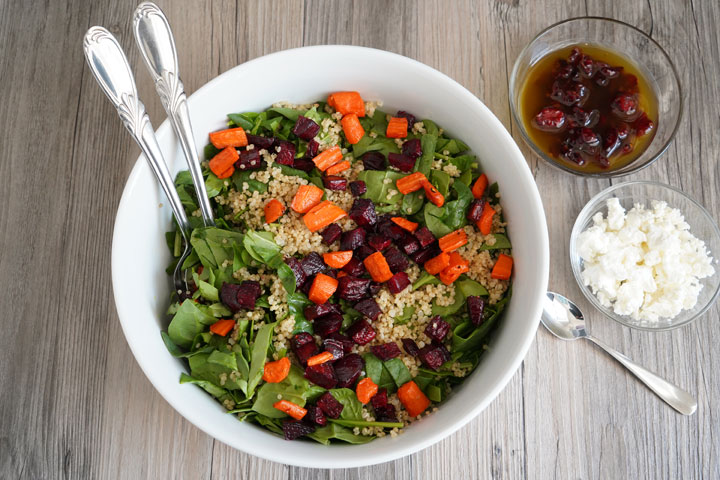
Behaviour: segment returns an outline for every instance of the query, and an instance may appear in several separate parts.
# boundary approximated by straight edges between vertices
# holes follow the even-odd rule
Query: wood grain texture
[[[654,334],[631,330],[591,314],[592,331],[650,369],[690,390],[699,400],[698,412],[692,417],[679,416],[589,343],[560,343],[541,330],[520,369],[497,399],[473,421],[449,438],[417,454],[377,466],[345,470],[319,470],[291,467],[246,455],[213,440],[183,419],[158,395],[137,366],[123,338],[112,300],[109,263],[114,215],[125,180],[138,154],[84,64],[81,37],[89,26],[101,23],[119,37],[137,74],[138,88],[156,127],[165,115],[132,43],[130,23],[135,1],[52,1],[0,0],[0,143],[0,304],[3,308],[0,357],[0,478],[275,478],[290,479],[451,478],[611,479],[620,478],[720,478],[720,403],[718,305],[697,323],[676,331]],[[719,123],[720,119],[720,3],[708,0],[619,0],[355,1],[345,0],[231,1],[159,1],[176,33],[183,80],[189,94],[229,67],[280,49],[328,43],[364,45],[408,55],[451,76],[484,101],[516,138],[539,185],[550,229],[552,270],[549,287],[569,294],[591,313],[572,277],[567,254],[570,229],[582,205],[611,181],[586,180],[559,173],[539,161],[524,144],[510,118],[507,83],[515,57],[536,32],[556,21],[579,15],[602,15],[624,20],[648,33],[667,49],[683,78],[686,112],[675,142],[658,163],[626,179],[655,179],[681,188],[703,203],[717,219],[720,212]]]

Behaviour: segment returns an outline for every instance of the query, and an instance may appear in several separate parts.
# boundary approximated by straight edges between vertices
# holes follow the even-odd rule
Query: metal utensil
[[[566,340],[575,340],[579,338],[585,338],[604,350],[629,370],[659,397],[680,413],[691,416],[696,410],[697,402],[690,394],[656,375],[652,372],[638,365],[624,355],[608,346],[588,333],[583,315],[577,306],[562,295],[551,292],[547,292],[542,312],[541,321],[546,328],[557,337]]]
[[[182,147],[195,188],[203,220],[205,226],[214,226],[213,212],[208,197],[197,154],[184,87],[179,75],[179,67],[174,39],[167,19],[159,7],[150,2],[143,2],[136,9],[133,16],[133,30],[136,41],[146,65],[153,79],[162,104]]]
[[[174,284],[179,294],[188,293],[188,287],[181,268],[184,261],[191,252],[190,239],[190,225],[157,141],[156,137],[143,103],[139,100],[133,75],[126,57],[115,37],[103,27],[95,26],[89,29],[84,38],[83,46],[86,59],[91,71],[102,90],[115,107],[122,122],[142,151],[167,198],[173,211],[185,243],[185,249],[174,271]]]

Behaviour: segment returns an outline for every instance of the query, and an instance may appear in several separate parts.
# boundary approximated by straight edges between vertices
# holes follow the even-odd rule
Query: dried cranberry
[[[446,362],[446,355],[444,354],[442,345],[430,344],[419,350],[418,356],[425,365],[433,370],[439,370],[442,365]]]
[[[582,128],[580,132],[581,139],[584,145],[592,148],[596,147],[600,145],[600,138],[592,129],[588,128]]]
[[[341,414],[344,407],[330,392],[326,392],[321,396],[319,397],[316,403],[319,408],[324,412],[327,417],[335,419],[339,418]]]
[[[378,345],[372,345],[370,348],[372,353],[376,356],[381,360],[385,361],[400,356],[402,352],[400,350],[398,346],[395,342],[389,342],[384,344]]]
[[[333,361],[338,360],[343,357],[345,352],[343,342],[339,340],[330,337],[323,340],[323,347],[324,351],[330,352],[333,356]]]
[[[267,137],[254,135],[250,134],[246,134],[247,139],[249,144],[253,145],[256,149],[264,149],[269,150],[275,142],[277,140],[273,137]]]
[[[440,250],[437,241],[424,249],[418,251],[412,254],[411,257],[415,263],[419,265],[423,265],[424,263],[440,254]]]
[[[342,191],[346,190],[347,186],[347,181],[345,178],[338,176],[327,176],[323,178],[323,183],[324,187],[330,190],[335,191]]]
[[[342,311],[340,305],[328,302],[322,304],[315,304],[305,307],[303,312],[307,320],[311,321],[317,318],[327,315],[331,313],[342,314]]]
[[[388,161],[391,166],[403,172],[410,172],[415,167],[416,159],[406,155],[393,153],[388,153]]]
[[[562,130],[565,126],[566,120],[566,116],[564,112],[558,108],[554,107],[545,107],[533,118],[532,123],[534,127],[542,131],[555,132]]]
[[[293,168],[295,168],[302,171],[308,172],[312,171],[315,167],[315,165],[311,160],[307,159],[295,159],[293,165],[292,163]]]
[[[306,405],[307,412],[305,416],[302,420],[307,423],[317,425],[323,426],[327,424],[327,419],[321,408],[320,408],[315,405]]]
[[[386,161],[385,157],[382,153],[375,151],[369,151],[362,155],[361,158],[365,170],[385,170]]]
[[[483,199],[476,199],[471,202],[468,208],[467,214],[466,216],[469,221],[474,222],[479,221],[481,217],[485,202]]]
[[[330,335],[329,339],[332,339],[341,343],[345,354],[350,353],[354,347],[354,342],[350,338],[342,334],[336,333],[331,335]]]
[[[366,298],[355,304],[353,308],[368,318],[372,321],[376,320],[382,312],[376,301],[372,298]]]
[[[311,140],[317,135],[320,130],[320,126],[316,122],[309,118],[304,116],[299,116],[292,130],[292,132],[300,138],[307,141]]]
[[[611,110],[616,116],[626,121],[633,121],[639,114],[638,105],[638,98],[636,94],[624,93],[619,93],[613,100],[611,104]]]
[[[311,139],[308,143],[305,155],[306,158],[311,159],[317,155],[319,150],[319,144],[315,139]]]
[[[304,376],[313,383],[327,389],[331,389],[336,387],[338,380],[332,364],[329,361],[321,364],[306,367]]]
[[[484,320],[485,298],[478,296],[468,296],[466,300],[468,313],[470,320],[473,325],[477,326],[481,325]]]
[[[563,144],[560,156],[565,159],[574,163],[578,165],[585,165],[585,160],[580,153],[576,149],[568,147],[566,144]]]
[[[353,256],[349,262],[342,268],[343,271],[352,276],[359,276],[363,275],[366,271],[362,260],[355,256]]]
[[[336,293],[339,298],[349,301],[358,301],[366,297],[367,290],[371,281],[370,279],[359,278],[349,275],[339,278],[338,281],[338,287]]]
[[[594,157],[596,162],[602,167],[607,169],[610,165],[610,163],[608,157],[603,153],[599,153]]]
[[[420,250],[420,244],[418,240],[414,236],[407,234],[401,238],[396,241],[397,245],[406,255],[410,255],[419,250]]]
[[[371,399],[371,404],[374,409],[381,408],[387,405],[388,403],[387,391],[386,388],[380,388],[377,392]]]
[[[412,127],[416,122],[416,118],[414,115],[410,113],[405,111],[399,110],[396,115],[397,117],[401,118],[405,118],[408,120],[408,124],[409,128],[413,128]]]
[[[407,257],[395,247],[393,246],[389,248],[384,252],[385,258],[392,272],[396,273],[404,271],[409,267],[409,263]]]
[[[571,52],[568,58],[568,62],[572,64],[576,64],[580,59],[582,55],[582,52],[580,48],[576,47],[574,47],[571,51]]]
[[[603,152],[607,158],[613,155],[621,144],[621,141],[618,134],[617,130],[611,127],[605,134],[603,141]]]
[[[555,71],[555,78],[569,79],[574,77],[576,73],[576,69],[570,64],[563,60],[559,60],[558,65]]]
[[[410,338],[403,338],[402,341],[405,352],[409,355],[413,357],[419,355],[419,348],[414,340]]]
[[[425,334],[432,339],[436,340],[440,342],[444,340],[448,333],[451,325],[438,315],[431,318],[425,330]]]
[[[367,187],[365,182],[361,180],[357,180],[350,183],[349,187],[352,195],[358,197],[366,193]]]
[[[360,246],[354,250],[354,256],[361,260],[363,260],[369,256],[376,252],[377,251],[368,245],[362,245]]]
[[[587,87],[581,83],[571,82],[564,80],[556,80],[553,84],[550,98],[566,106],[578,105],[582,105],[587,98],[589,91]]]
[[[339,332],[342,325],[343,319],[342,315],[335,313],[331,313],[313,320],[313,329],[315,333],[324,339],[335,333]]]
[[[301,266],[305,274],[308,278],[318,273],[324,272],[328,268],[323,259],[317,252],[312,252],[301,260]]]
[[[377,222],[377,216],[374,203],[369,199],[356,198],[348,214],[353,221],[360,226],[373,225]]]
[[[295,154],[296,152],[294,144],[290,142],[282,140],[279,140],[276,149],[276,157],[275,162],[282,165],[293,166],[295,162]]]
[[[410,139],[403,143],[402,148],[402,154],[407,156],[413,159],[419,158],[422,154],[421,139],[413,138],[415,139]]]
[[[618,77],[624,68],[621,66],[616,67],[612,67],[606,64],[601,64],[599,67],[599,71],[605,78],[612,79]]]
[[[596,67],[595,63],[591,57],[587,55],[583,54],[580,58],[578,62],[578,68],[580,73],[586,78],[591,78],[595,75],[596,71]]]
[[[377,251],[382,251],[391,245],[391,239],[381,234],[373,234],[368,237],[368,245],[375,249]]]
[[[415,238],[419,241],[421,247],[425,248],[430,244],[436,240],[436,239],[430,230],[425,226],[424,226],[416,230],[414,234]]]
[[[310,434],[315,431],[315,427],[299,420],[288,420],[283,421],[282,427],[285,440],[294,440],[302,436]]]
[[[391,293],[396,295],[407,288],[411,283],[408,276],[407,272],[398,272],[393,275],[387,282],[387,286]]]
[[[337,384],[338,388],[351,388],[359,377],[364,367],[364,362],[361,356],[354,353],[352,353],[345,356],[334,364],[337,377]]]
[[[375,416],[377,421],[384,422],[397,422],[397,417],[396,413],[395,406],[391,404],[387,404],[382,407],[375,408]]]
[[[595,84],[601,87],[606,87],[609,83],[609,79],[600,73],[597,73],[594,80]]]
[[[340,226],[334,223],[333,223],[320,232],[320,236],[321,235],[325,244],[330,245],[340,238],[342,234],[342,230]]]
[[[643,112],[638,119],[634,122],[633,127],[635,128],[637,136],[642,136],[647,134],[651,132],[654,128],[654,124],[649,118],[645,112]]]
[[[300,261],[293,257],[286,257],[284,260],[287,265],[288,265],[295,275],[296,283],[298,286],[303,284],[307,278],[302,268]]]
[[[376,332],[367,320],[363,318],[356,321],[348,328],[347,333],[353,340],[353,341],[359,345],[365,345],[374,339],[376,335]]]
[[[342,234],[340,242],[340,249],[344,251],[353,250],[361,245],[363,245],[365,242],[366,231],[361,228],[355,228],[355,229],[345,232]]]
[[[572,112],[568,117],[568,121],[570,126],[575,127],[587,127],[591,128],[595,126],[598,122],[599,118],[599,110],[594,109],[589,112],[578,107],[573,107]]]
[[[235,163],[235,167],[240,170],[254,170],[259,169],[264,165],[260,157],[258,150],[254,149],[246,150],[239,152],[239,159]]]

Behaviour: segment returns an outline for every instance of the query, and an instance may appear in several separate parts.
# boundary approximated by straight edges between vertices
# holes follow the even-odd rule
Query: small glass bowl
[[[681,120],[683,105],[683,95],[678,74],[674,65],[661,46],[639,29],[620,21],[599,17],[582,17],[566,20],[552,25],[539,33],[521,52],[514,65],[509,84],[510,103],[513,117],[526,143],[542,158],[551,165],[567,172],[586,177],[616,177],[636,172],[648,166],[658,159],[667,149],[674,138]],[[608,48],[632,60],[641,71],[653,87],[658,103],[658,119],[656,133],[651,143],[642,155],[623,167],[600,172],[585,172],[572,169],[549,156],[533,143],[520,116],[520,94],[530,67],[550,52],[570,46],[584,44],[595,45]]]
[[[610,318],[626,326],[651,331],[660,331],[672,329],[691,323],[709,309],[720,293],[720,266],[717,259],[720,254],[720,231],[716,223],[704,207],[678,189],[661,183],[646,181],[634,181],[616,185],[604,190],[591,199],[579,213],[571,233],[570,242],[570,260],[574,276],[582,292],[592,304]],[[621,205],[628,211],[636,204],[644,204],[648,209],[654,200],[666,202],[669,207],[679,209],[690,227],[690,233],[704,242],[712,257],[715,274],[700,280],[702,287],[695,307],[689,310],[683,310],[674,318],[664,318],[652,323],[617,314],[610,308],[603,306],[588,286],[584,285],[582,278],[583,262],[578,253],[577,244],[579,234],[594,224],[592,218],[596,213],[601,212],[606,218],[607,214],[606,200],[614,197],[618,198]]]

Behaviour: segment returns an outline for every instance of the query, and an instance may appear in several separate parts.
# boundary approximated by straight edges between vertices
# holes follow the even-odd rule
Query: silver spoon
[[[89,29],[84,38],[83,46],[86,59],[91,71],[102,90],[117,110],[123,124],[140,147],[166,196],[174,213],[185,244],[185,249],[174,271],[174,285],[179,294],[188,293],[188,288],[181,266],[191,251],[190,238],[190,225],[157,141],[155,134],[143,104],[139,99],[135,82],[127,59],[121,47],[113,35],[103,27],[95,26]]]
[[[544,326],[557,337],[566,340],[575,340],[579,338],[585,338],[604,350],[629,370],[659,397],[680,413],[691,416],[696,410],[697,402],[690,394],[630,360],[628,357],[613,349],[594,337],[590,336],[585,325],[585,321],[582,313],[576,305],[562,295],[548,291],[543,306],[541,320]]]
[[[133,16],[133,28],[135,39],[147,67],[154,81],[158,95],[182,147],[195,188],[203,220],[204,226],[214,226],[213,212],[208,197],[197,154],[184,87],[179,75],[179,66],[174,39],[167,19],[159,7],[150,2],[143,2],[136,9]]]

